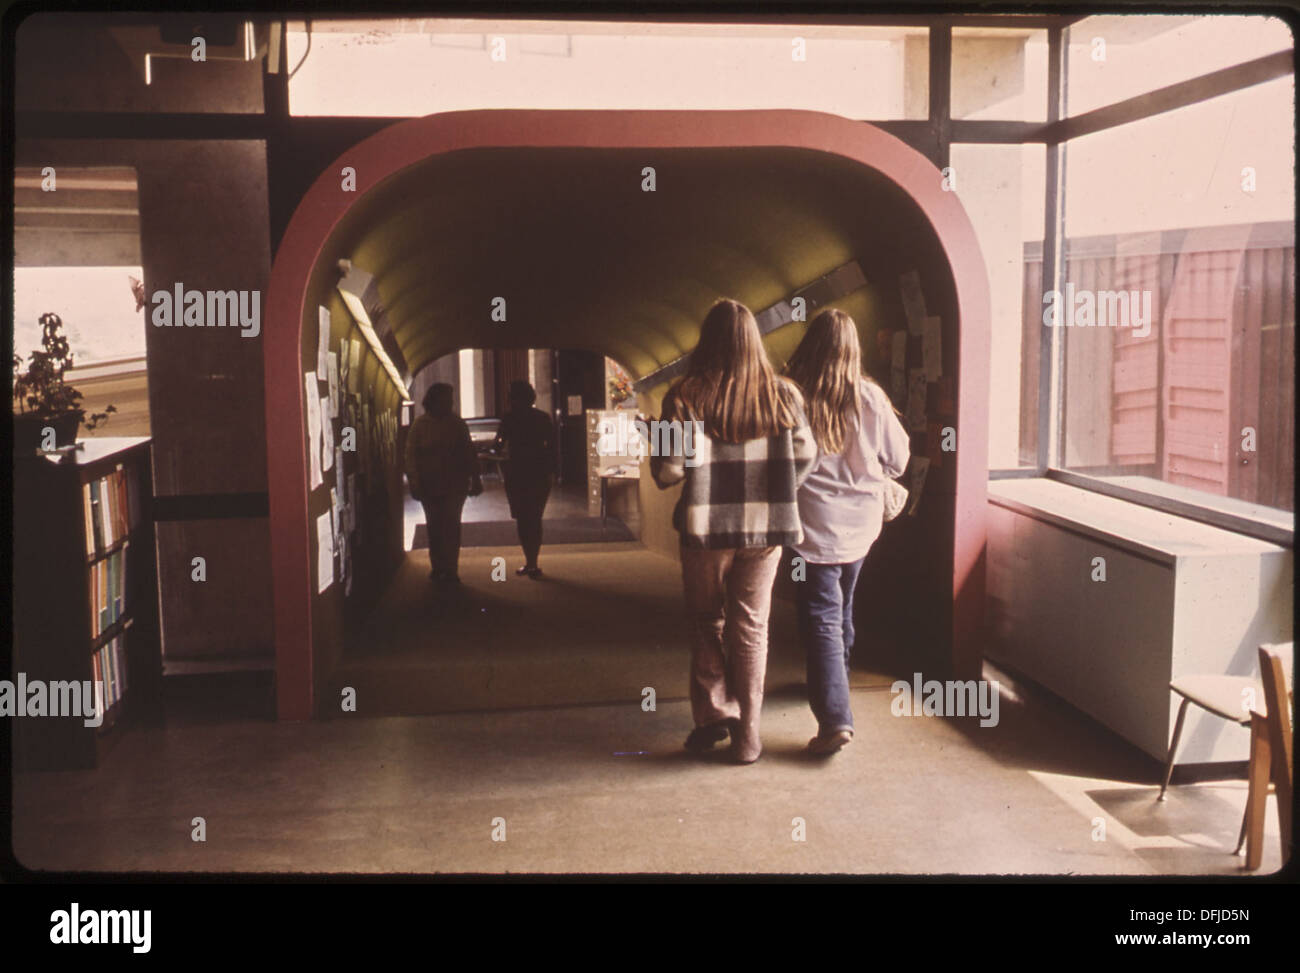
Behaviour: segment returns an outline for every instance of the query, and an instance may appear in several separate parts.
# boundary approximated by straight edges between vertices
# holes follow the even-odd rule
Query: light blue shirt
[[[843,564],[865,557],[881,530],[883,519],[882,489],[886,480],[896,478],[904,472],[910,457],[909,436],[891,407],[887,394],[875,383],[863,379],[860,385],[861,410],[855,425],[850,427],[842,454],[819,453],[815,464],[796,494],[804,537],[793,549],[808,562],[818,564]]]

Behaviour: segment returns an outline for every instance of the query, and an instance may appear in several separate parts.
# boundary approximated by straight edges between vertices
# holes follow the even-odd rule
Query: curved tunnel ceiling
[[[400,171],[358,200],[336,228],[326,252],[345,255],[375,277],[381,302],[412,375],[430,361],[459,348],[546,347],[597,350],[622,362],[637,379],[691,350],[706,309],[721,296],[735,297],[757,312],[852,259],[860,261],[869,284],[835,303],[854,316],[865,333],[877,325],[887,278],[873,269],[895,263],[900,238],[920,233],[933,238],[927,222],[904,192],[876,171],[835,154],[783,147],[639,149],[513,147],[464,149],[434,156]],[[768,337],[773,356],[783,361],[799,336],[786,327]],[[507,300],[507,322],[490,320],[491,301],[498,296]],[[656,192],[642,192],[642,168],[656,168]]]

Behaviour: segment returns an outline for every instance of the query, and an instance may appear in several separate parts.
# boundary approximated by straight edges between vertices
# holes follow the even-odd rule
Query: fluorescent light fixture
[[[383,346],[375,330],[362,298],[373,285],[373,276],[347,261],[340,261],[340,269],[345,271],[337,286],[340,295],[366,341],[399,392],[404,402],[412,401],[398,370]]]

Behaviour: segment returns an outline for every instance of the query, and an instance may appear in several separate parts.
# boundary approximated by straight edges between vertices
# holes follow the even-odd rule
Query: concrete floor
[[[336,699],[345,686],[356,691],[359,709],[367,715],[427,715],[457,711],[640,701],[643,688],[652,686],[660,699],[686,698],[688,690],[684,651],[687,639],[679,564],[636,543],[559,545],[542,549],[543,580],[536,581],[513,574],[523,560],[516,547],[464,549],[459,568],[464,585],[453,594],[439,594],[429,582],[425,551],[412,551],[331,678],[329,695]],[[772,615],[768,678],[769,687],[802,686],[805,672],[791,603],[776,601]],[[870,667],[872,656],[865,643],[858,654],[863,666],[854,673],[855,686],[887,685],[893,679]],[[492,561],[505,558],[505,579],[492,581]]]
[[[999,725],[981,729],[976,720],[892,716],[888,666],[864,648],[853,681],[858,738],[836,757],[819,762],[802,751],[816,727],[803,695],[801,662],[789,602],[774,601],[762,760],[747,768],[687,755],[680,746],[690,727],[679,571],[675,562],[632,544],[558,546],[543,553],[549,581],[515,578],[517,552],[479,548],[463,552],[464,593],[440,601],[427,581],[424,551],[413,552],[334,680],[357,689],[359,712],[307,723],[274,723],[268,673],[171,680],[165,727],[127,729],[96,771],[17,775],[14,784],[14,853],[31,869],[92,871],[450,873],[557,872],[1149,875],[1243,874],[1232,854],[1247,790],[1241,780],[1178,786],[1158,804],[1159,766],[1080,714],[1031,687],[1017,687],[1003,674]],[[1271,798],[1263,874],[1280,866],[1275,807]],[[507,556],[508,580],[490,581],[490,560]],[[656,711],[640,708],[644,686],[656,688]],[[190,840],[195,816],[206,821],[206,842]],[[492,841],[497,818],[505,820],[505,841]],[[801,818],[806,840],[793,840]]]
[[[462,524],[498,523],[513,524],[502,480],[494,474],[482,476],[484,491],[479,496],[467,498],[462,514]],[[588,517],[587,483],[583,482],[554,486],[548,498],[544,517],[545,521]],[[417,526],[424,522],[423,507],[406,491],[403,502],[405,550],[411,550]]]
[[[250,872],[460,873],[555,872],[1153,875],[1244,874],[1231,849],[1245,802],[1243,781],[1176,786],[1162,805],[1152,763],[1074,711],[1004,683],[999,725],[982,729],[972,721],[892,716],[887,687],[854,690],[858,739],[834,759],[818,762],[801,751],[816,726],[796,686],[770,692],[764,709],[764,757],[747,768],[685,754],[680,745],[691,724],[688,704],[661,698],[654,713],[641,710],[638,696],[621,703],[415,717],[352,716],[308,723],[276,723],[249,715],[249,694],[210,702],[210,720],[193,699],[162,729],[128,731],[97,771],[20,775],[15,779],[14,852],[28,868],[60,870]],[[1275,806],[1271,798],[1263,875],[1280,867]],[[195,816],[206,821],[206,842],[190,840]],[[505,841],[492,840],[497,818],[505,821]],[[793,840],[797,819],[803,819],[807,840]]]

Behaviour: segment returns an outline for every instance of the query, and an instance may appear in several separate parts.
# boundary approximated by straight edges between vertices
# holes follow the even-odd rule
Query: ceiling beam
[[[866,277],[855,259],[801,287],[788,298],[779,301],[754,315],[761,334],[765,335],[794,322],[794,300],[804,300],[804,316],[799,320],[808,320],[810,312],[824,307],[866,285]],[[689,352],[636,380],[633,384],[634,390],[641,392],[677,377],[686,371],[690,356]]]
[[[1294,49],[1279,52],[1173,84],[1106,106],[1053,122],[1044,127],[1043,134],[1048,144],[1054,144],[1177,109],[1294,73]]]

